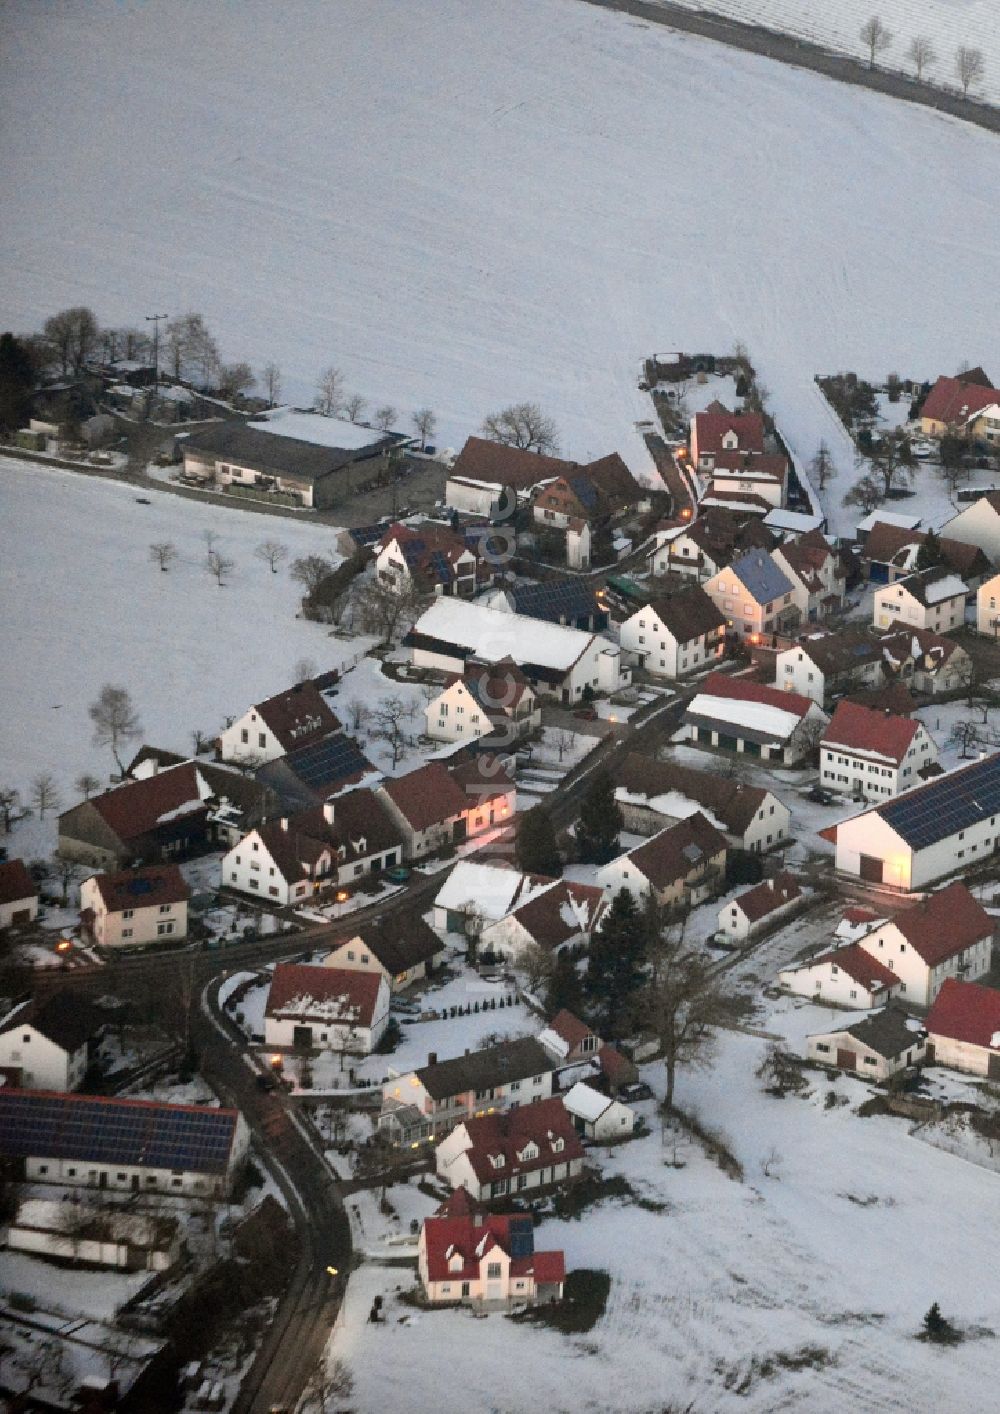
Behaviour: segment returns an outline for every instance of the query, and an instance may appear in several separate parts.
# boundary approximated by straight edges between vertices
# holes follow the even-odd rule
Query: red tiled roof
[[[738,437],[740,449],[762,454],[764,450],[764,426],[762,418],[757,414],[736,414],[728,412],[706,412],[696,413],[692,420],[695,426],[699,454],[723,452],[722,439],[728,431],[733,430]]]
[[[518,1218],[523,1226],[523,1215],[487,1215],[478,1203],[474,1210],[452,1216],[439,1215],[425,1219],[423,1233],[429,1280],[435,1282],[474,1280],[478,1278],[481,1260],[498,1247],[509,1255],[511,1245],[510,1224]],[[514,1277],[532,1276],[536,1284],[561,1283],[565,1277],[565,1262],[562,1250],[529,1253],[511,1258],[510,1271]],[[456,1255],[463,1261],[461,1267],[449,1265]]]
[[[521,1106],[514,1110],[470,1119],[463,1122],[471,1143],[466,1155],[480,1183],[491,1183],[499,1179],[583,1158],[583,1147],[561,1098],[553,1098]],[[538,1158],[522,1159],[517,1156],[532,1141],[538,1148]],[[503,1154],[505,1162],[501,1168],[495,1168],[489,1157]],[[558,1151],[553,1150],[552,1142],[561,1138],[564,1146]]]
[[[303,964],[282,963],[276,966],[268,994],[265,1015],[271,1018],[281,1013],[287,1017],[306,1021],[319,1020],[325,1025],[350,1025],[369,1026],[373,1018],[380,987],[384,985],[382,974]]]
[[[920,411],[920,417],[948,424],[964,421],[973,414],[1000,400],[1000,393],[996,389],[962,381],[958,378],[941,376],[931,389]]]
[[[993,934],[993,920],[964,884],[957,881],[898,913],[890,920],[928,966],[934,966]]]
[[[190,899],[191,891],[177,864],[166,864],[92,876],[108,912],[117,913],[125,909],[141,908],[184,901]]]
[[[576,464],[560,458],[541,455],[477,437],[469,437],[455,462],[451,472],[452,477],[465,477],[484,482],[512,486],[516,489],[526,490],[539,482],[570,473],[576,469]]]
[[[704,694],[739,701],[754,702],[774,707],[804,717],[815,704],[810,698],[794,693],[784,692],[774,686],[753,681],[745,677],[737,677],[717,672],[711,672],[701,685],[699,691]]]
[[[589,1026],[565,1008],[558,1012],[548,1024],[547,1029],[553,1031],[565,1041],[569,1051],[575,1049],[589,1036],[594,1034]]]
[[[926,1018],[925,1026],[931,1040],[937,1035],[1000,1052],[1000,992],[984,985],[948,978],[944,983]]]
[[[697,866],[726,851],[727,843],[725,836],[711,824],[700,811],[695,813],[666,828],[629,853],[627,857],[655,889],[663,889],[690,874]]]
[[[782,872],[770,879],[765,880],[735,900],[749,922],[755,922],[765,917],[770,913],[798,899],[802,896],[798,881],[789,872]]]
[[[466,794],[441,762],[432,761],[404,775],[384,780],[381,788],[415,831],[420,831],[459,815],[477,803],[474,797]]]
[[[312,681],[303,682],[256,705],[255,710],[285,749],[290,750],[311,744],[340,729],[342,725]]]
[[[38,897],[38,887],[33,881],[22,859],[16,858],[0,863],[0,904],[8,904]]]
[[[602,1073],[614,1085],[630,1082],[637,1074],[636,1068],[633,1062],[615,1047],[609,1044],[605,1044],[598,1051],[595,1058],[599,1064]]]
[[[560,880],[513,910],[514,915],[535,941],[547,948],[554,948],[583,932],[593,931],[606,908],[604,891],[596,886],[573,883]]]
[[[89,801],[112,831],[124,842],[149,833],[159,825],[169,823],[172,817],[186,816],[190,818],[207,810],[199,786],[199,775],[194,765],[189,762],[162,770],[147,778],[129,782],[93,797]]]
[[[810,961],[806,966],[810,968],[828,963],[834,964],[869,991],[891,990],[899,986],[900,978],[881,963],[859,944],[855,943],[834,950]]]
[[[832,718],[821,739],[821,746],[873,754],[900,763],[906,755],[921,724],[916,720],[883,712],[842,699],[837,705]]]
[[[513,659],[508,656],[490,665],[472,660],[466,662],[464,680],[477,701],[488,711],[499,714],[509,712],[519,705],[526,692],[532,692],[530,684]],[[464,681],[457,676],[452,681]]]

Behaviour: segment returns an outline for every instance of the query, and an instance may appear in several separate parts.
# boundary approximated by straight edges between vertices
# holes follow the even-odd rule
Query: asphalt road
[[[1000,109],[984,102],[887,70],[869,67],[866,62],[784,34],[703,11],[683,9],[664,0],[654,4],[647,0],[584,0],[589,4],[635,16],[651,23],[707,38],[743,51],[757,54],[846,83],[939,111],[994,132],[1000,132]]]

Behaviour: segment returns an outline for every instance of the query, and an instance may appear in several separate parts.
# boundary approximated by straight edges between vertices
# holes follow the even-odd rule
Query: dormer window
[[[552,1141],[551,1148],[554,1153],[558,1153],[562,1152],[565,1146],[565,1140],[561,1137],[557,1137]]]
[[[505,1158],[503,1154],[490,1155],[490,1160],[494,1169],[503,1169],[505,1162]]]

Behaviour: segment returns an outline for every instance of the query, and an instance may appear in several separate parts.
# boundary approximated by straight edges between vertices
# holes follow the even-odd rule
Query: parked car
[[[812,787],[807,794],[806,798],[812,802],[824,805],[832,805],[835,800],[833,793],[826,789],[818,785]]]
[[[267,1092],[272,1092],[278,1088],[279,1084],[278,1077],[272,1072],[267,1072],[256,1075],[256,1080],[257,1088],[262,1091]]]
[[[637,1101],[653,1098],[653,1092],[650,1086],[645,1082],[640,1081],[624,1087],[620,1092],[622,1100],[631,1101]]]
[[[395,884],[404,884],[408,882],[411,876],[411,871],[406,866],[396,866],[386,872],[385,877],[388,882]]]

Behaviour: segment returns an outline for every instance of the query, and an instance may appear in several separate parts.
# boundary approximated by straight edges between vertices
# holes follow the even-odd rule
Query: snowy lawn
[[[294,556],[335,553],[335,531],[149,493],[150,505],[139,504],[133,487],[0,457],[0,536],[3,542],[5,592],[0,597],[0,640],[9,646],[0,663],[0,696],[7,705],[0,731],[0,777],[27,792],[36,773],[50,770],[56,777],[66,806],[79,798],[71,783],[83,769],[106,781],[113,764],[109,750],[93,747],[88,709],[104,682],[120,683],[130,690],[142,721],[142,740],[187,754],[193,729],[218,733],[226,717],[291,684],[295,663],[308,656],[321,672],[341,665],[365,647],[367,641],[332,638],[324,627],[296,617],[300,592],[286,570],[274,575],[254,554],[255,546],[270,536],[280,539]],[[204,570],[206,529],[217,533],[219,549],[236,563],[230,582],[221,590]],[[150,561],[149,544],[168,540],[177,546],[178,561],[164,574]],[[55,818],[47,817],[44,823],[53,842]],[[22,851],[18,830],[12,852]]]
[[[34,1297],[42,1307],[48,1310],[56,1309],[66,1315],[83,1314],[98,1320],[113,1319],[119,1307],[133,1297],[149,1279],[150,1274],[146,1272],[129,1273],[103,1270],[85,1270],[53,1264],[20,1252],[5,1251],[0,1268],[0,1291],[6,1296],[15,1293]]]
[[[438,444],[458,446],[489,410],[519,398],[538,399],[557,422],[563,451],[578,461],[619,449],[637,472],[651,467],[635,423],[650,419],[650,400],[636,388],[641,359],[661,349],[726,350],[742,339],[771,392],[771,407],[797,458],[806,463],[826,436],[839,469],[853,471],[850,448],[813,384],[814,372],[848,367],[878,379],[893,367],[924,378],[968,362],[1000,367],[1000,338],[988,299],[1000,247],[993,193],[1000,187],[1000,149],[992,135],[918,108],[572,0],[508,0],[493,6],[458,0],[343,0],[335,6],[249,0],[241,7],[123,6],[111,0],[58,9],[10,0],[13,63],[0,94],[5,169],[19,196],[6,216],[0,287],[0,328],[36,329],[54,310],[85,299],[109,325],[136,324],[146,309],[202,311],[226,358],[280,364],[286,397],[311,401],[319,371],[333,360],[370,403],[438,410]],[[909,0],[889,0],[878,8],[898,39],[883,59],[901,62],[907,36],[920,27],[935,36],[944,78],[956,42],[983,45],[990,84],[1000,83],[992,0],[926,0],[918,27]],[[854,54],[870,0],[716,0],[778,23],[793,13],[813,32],[840,31]],[[678,219],[678,193],[699,192],[695,210]],[[854,520],[828,497],[832,531]],[[914,296],[914,269],[941,272]],[[739,190],[739,228],[723,218]],[[329,162],[330,132],[338,133],[338,161]],[[121,81],[109,103],[109,73]]]

